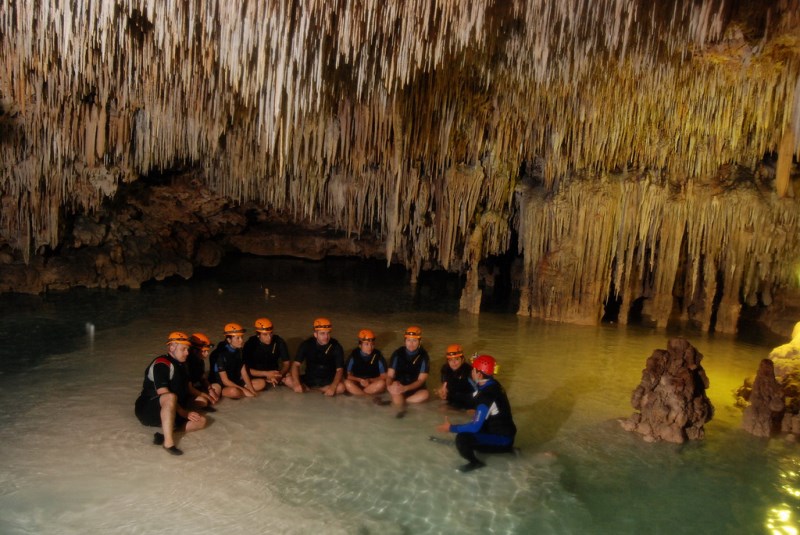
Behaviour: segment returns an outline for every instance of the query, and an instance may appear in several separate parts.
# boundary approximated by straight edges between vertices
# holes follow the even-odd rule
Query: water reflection
[[[168,525],[185,532],[214,533],[248,525],[267,532],[386,533],[724,533],[793,532],[799,514],[796,445],[753,438],[738,429],[741,413],[733,407],[732,390],[754,369],[770,348],[725,337],[688,333],[703,355],[716,414],[704,441],[685,445],[647,444],[620,429],[616,419],[631,415],[630,398],[649,354],[666,344],[667,335],[642,327],[552,325],[497,311],[476,316],[458,312],[459,280],[435,274],[411,288],[405,272],[377,264],[348,261],[305,262],[243,258],[190,280],[147,285],[137,292],[76,290],[42,297],[8,296],[0,300],[0,331],[6,343],[0,349],[0,441],[4,452],[0,466],[0,532],[117,533],[163,532]],[[486,352],[497,355],[518,426],[521,456],[494,456],[486,469],[466,476],[453,471],[460,462],[452,447],[427,440],[444,414],[436,402],[412,409],[403,421],[361,399],[295,394],[283,389],[249,400],[223,402],[209,429],[180,439],[185,455],[177,462],[148,443],[152,433],[138,424],[131,411],[145,365],[163,349],[163,338],[169,330],[203,331],[216,341],[224,324],[234,320],[250,328],[255,317],[269,316],[293,352],[319,314],[333,318],[334,334],[348,350],[355,346],[357,330],[367,326],[377,333],[379,347],[386,355],[401,344],[404,327],[420,323],[435,372],[444,362],[444,347],[459,341],[467,353]],[[91,346],[86,324],[96,325]],[[454,423],[467,416],[450,413]]]

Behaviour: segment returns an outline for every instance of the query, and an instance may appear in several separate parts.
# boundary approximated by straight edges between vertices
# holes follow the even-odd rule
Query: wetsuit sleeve
[[[379,374],[385,374],[387,370],[386,371],[386,366],[385,361],[383,357],[379,357],[378,361],[377,365],[378,363]]]
[[[347,361],[346,372],[347,374],[351,373],[354,363],[354,356],[351,354]]]
[[[290,359],[286,342],[282,338],[278,340],[277,349],[278,357],[281,362],[289,361]]]
[[[429,373],[430,369],[429,355],[425,354],[421,364],[420,371],[420,373]]]
[[[336,369],[344,368],[344,354],[343,349],[341,345],[337,343],[334,349],[334,361]]]
[[[472,421],[465,424],[451,425],[450,430],[453,433],[459,433],[463,432],[472,433],[477,433],[481,428],[489,413],[489,409],[485,404],[481,404],[476,407],[476,411]]]
[[[299,363],[303,363],[306,357],[306,349],[307,345],[306,342],[302,342],[298,348],[297,353],[295,358],[295,362]]]
[[[153,372],[154,384],[156,391],[160,388],[169,388],[170,384],[170,373],[171,363],[165,358],[158,358],[153,364]]]

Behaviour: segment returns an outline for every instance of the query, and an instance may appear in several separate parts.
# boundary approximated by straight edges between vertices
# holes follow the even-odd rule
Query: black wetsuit
[[[475,406],[473,394],[475,389],[470,381],[472,367],[463,361],[461,365],[458,369],[454,370],[446,363],[441,367],[441,383],[447,383],[447,403],[454,407],[464,409],[471,409]]]
[[[197,389],[204,392],[208,387],[206,378],[205,377],[205,363],[203,358],[195,353],[193,350],[190,350],[186,363],[185,363],[188,375],[189,382]]]
[[[234,348],[225,341],[219,344],[210,355],[211,367],[210,365],[209,381],[213,383],[218,383],[224,387],[221,379],[219,373],[223,371],[226,372],[229,379],[240,387],[246,386],[241,374],[243,363],[242,351]]]
[[[475,451],[494,453],[508,452],[513,450],[513,443],[517,429],[514,423],[508,398],[502,386],[495,379],[489,379],[483,384],[479,386],[475,393],[475,402],[476,412],[472,421],[468,423],[459,425],[451,425],[450,431],[457,434],[456,443],[459,453],[473,465],[481,465],[480,461],[475,457]]]
[[[429,373],[429,356],[425,349],[420,347],[410,355],[404,345],[396,350],[392,353],[390,368],[395,370],[394,379],[405,385],[411,384],[418,380],[420,373]],[[421,386],[413,391],[407,392],[403,395],[408,396],[421,389],[427,387],[425,382]]]
[[[382,354],[379,350],[373,350],[370,355],[366,355],[357,348],[352,351],[347,360],[346,371],[355,377],[363,379],[374,379],[387,372],[386,362]]]
[[[314,336],[302,342],[298,349],[295,361],[301,364],[305,362],[305,374],[302,382],[311,387],[322,387],[332,384],[337,370],[344,367],[344,355],[342,345],[332,337],[326,345],[319,345]]]
[[[177,395],[177,403],[183,407],[187,407],[190,396],[188,388],[188,376],[184,365],[169,355],[163,355],[154,359],[147,367],[144,373],[144,378],[142,390],[135,403],[135,414],[142,424],[149,426],[161,426],[161,420],[160,415],[161,409],[158,389],[166,387],[171,392]],[[176,414],[176,424],[182,423],[187,420]]]
[[[262,343],[258,335],[254,335],[247,340],[243,348],[243,354],[244,362],[249,369],[253,369],[261,371],[280,371],[283,363],[289,360],[289,356],[286,342],[279,336],[273,333],[270,344],[266,344]]]

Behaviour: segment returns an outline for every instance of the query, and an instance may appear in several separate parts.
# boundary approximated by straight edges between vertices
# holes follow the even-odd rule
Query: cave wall
[[[516,236],[522,258],[520,313],[567,321],[596,322],[609,298],[621,300],[621,318],[643,298],[646,312],[660,326],[674,316],[730,331],[742,304],[770,307],[796,292],[799,259],[791,165],[800,141],[800,6],[796,0],[757,1],[683,0],[655,3],[635,0],[427,1],[376,3],[277,0],[252,2],[121,0],[102,2],[0,0],[0,255],[4,273],[15,273],[4,287],[39,291],[97,278],[88,284],[113,287],[190,272],[232,249],[268,254],[351,254],[382,257],[409,267],[413,280],[421,269],[444,269],[467,274],[462,308],[478,312],[481,300],[481,261],[508,251]],[[188,168],[214,211],[184,199],[171,227],[148,222],[137,185],[167,195],[146,177]],[[285,240],[262,241],[253,214],[308,238],[304,250]],[[79,256],[96,257],[94,268],[77,268]],[[761,174],[765,155],[776,169]]]

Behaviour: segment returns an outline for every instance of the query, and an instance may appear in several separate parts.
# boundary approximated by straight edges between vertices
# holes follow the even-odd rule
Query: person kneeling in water
[[[477,387],[475,394],[476,412],[471,422],[459,425],[452,425],[446,417],[444,423],[436,427],[437,431],[456,433],[456,446],[460,455],[469,462],[458,469],[463,472],[473,471],[486,465],[475,456],[476,451],[487,453],[501,453],[512,452],[515,435],[517,430],[512,417],[510,405],[506,394],[500,383],[494,379],[498,369],[495,359],[489,355],[480,355],[473,360],[471,376]]]

